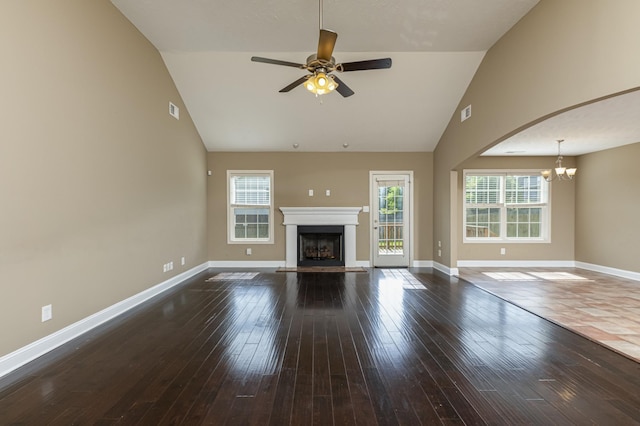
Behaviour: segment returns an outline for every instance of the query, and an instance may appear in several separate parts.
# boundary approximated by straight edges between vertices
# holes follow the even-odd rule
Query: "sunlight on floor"
[[[588,281],[592,281],[587,278],[576,275],[571,273],[565,272],[530,272],[530,274],[543,279],[548,280],[575,280]]]
[[[426,287],[413,275],[409,271],[402,269],[382,269],[381,272],[383,277],[384,277],[381,281],[381,283],[401,285],[403,289],[416,290],[426,290]]]
[[[223,272],[218,274],[206,280],[206,282],[226,280],[249,280],[255,278],[258,274],[258,272]]]
[[[587,278],[566,272],[530,272],[526,273],[522,272],[483,272],[483,274],[493,279],[500,281],[536,281],[540,280],[555,281],[592,281]]]
[[[505,280],[514,281],[534,281],[539,279],[525,273],[517,272],[484,272],[483,274],[491,278],[502,281],[507,281]]]

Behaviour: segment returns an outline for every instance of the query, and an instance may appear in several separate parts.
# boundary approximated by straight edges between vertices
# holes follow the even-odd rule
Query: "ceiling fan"
[[[347,85],[336,76],[331,74],[333,71],[344,72],[390,68],[392,63],[391,58],[376,59],[342,63],[336,64],[335,59],[332,55],[337,38],[337,33],[327,29],[323,29],[322,18],[323,11],[322,0],[320,0],[320,32],[317,53],[309,56],[304,64],[253,56],[250,61],[294,67],[308,70],[311,74],[302,77],[280,90],[281,93],[288,92],[298,86],[303,84],[308,90],[317,95],[322,95],[335,90],[344,97],[349,97],[355,93]]]

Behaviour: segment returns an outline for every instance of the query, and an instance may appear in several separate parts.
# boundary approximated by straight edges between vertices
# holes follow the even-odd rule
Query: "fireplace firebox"
[[[344,255],[344,226],[324,226],[316,225],[314,226],[298,226],[298,266],[345,266]]]

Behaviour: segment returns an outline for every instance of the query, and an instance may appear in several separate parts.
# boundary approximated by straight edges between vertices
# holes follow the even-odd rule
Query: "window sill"
[[[229,240],[228,239],[227,244],[240,245],[246,245],[265,244],[272,244],[276,243],[272,240]]]
[[[527,240],[521,239],[493,239],[489,240],[473,239],[463,239],[463,244],[540,244],[551,243],[550,239],[531,239]]]

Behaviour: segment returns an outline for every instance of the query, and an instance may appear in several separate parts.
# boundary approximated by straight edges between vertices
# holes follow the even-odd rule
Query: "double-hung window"
[[[549,219],[550,215],[549,194],[549,185],[538,172],[516,171],[505,171],[497,172],[468,170],[464,174],[464,242],[512,241],[517,242],[549,242]]]
[[[228,243],[273,243],[273,171],[252,171],[230,170],[227,172],[228,188]]]

